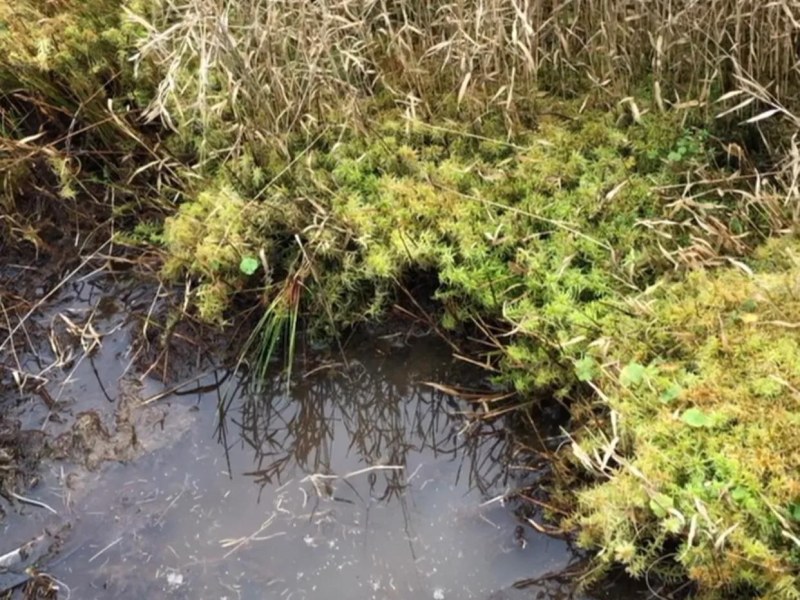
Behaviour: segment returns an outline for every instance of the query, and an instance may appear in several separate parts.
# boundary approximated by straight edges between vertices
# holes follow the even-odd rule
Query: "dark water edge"
[[[25,326],[41,344],[18,357],[18,371],[44,377],[51,406],[37,393],[20,393],[6,382],[0,401],[9,415],[58,458],[41,463],[37,484],[23,495],[48,507],[0,499],[6,517],[0,524],[0,556],[46,531],[61,531],[59,547],[40,564],[60,598],[205,598],[355,599],[425,598],[444,599],[589,598],[572,594],[572,582],[546,577],[572,567],[581,559],[565,541],[541,535],[519,518],[508,497],[535,476],[521,467],[501,421],[476,425],[464,417],[470,406],[423,383],[481,384],[474,367],[453,361],[448,347],[431,338],[351,342],[345,355],[318,356],[312,375],[295,377],[289,390],[280,376],[253,392],[221,372],[209,371],[176,394],[160,397],[165,385],[145,375],[135,348],[141,322],[130,318],[150,305],[154,290],[130,282],[112,284],[100,277],[73,281]],[[594,597],[641,598],[641,591],[614,588]],[[517,590],[515,582],[543,581]],[[223,399],[227,408],[223,416],[217,408]],[[181,370],[190,372],[200,365],[186,365]]]

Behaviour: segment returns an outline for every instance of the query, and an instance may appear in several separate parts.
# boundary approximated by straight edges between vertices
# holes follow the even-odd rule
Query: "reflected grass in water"
[[[310,376],[296,378],[290,389],[283,377],[275,377],[255,384],[250,380],[243,380],[228,402],[221,406],[220,436],[229,439],[228,427],[235,425],[240,442],[253,452],[255,468],[247,472],[261,485],[280,485],[287,480],[286,474],[298,468],[314,477],[315,489],[329,488],[332,481],[346,481],[348,474],[332,472],[332,457],[335,440],[347,439],[346,454],[357,458],[360,467],[354,470],[366,475],[371,499],[383,501],[399,498],[414,474],[405,470],[409,453],[430,453],[433,457],[459,461],[458,478],[468,476],[468,484],[485,494],[505,483],[509,473],[501,467],[509,462],[511,452],[499,424],[470,422],[464,415],[467,406],[442,391],[420,383],[410,383],[395,367],[387,368],[378,358],[351,362],[346,369],[341,362],[317,368]],[[432,357],[416,357],[422,362]]]

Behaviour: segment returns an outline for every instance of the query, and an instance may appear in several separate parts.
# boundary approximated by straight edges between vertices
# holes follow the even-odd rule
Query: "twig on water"
[[[249,542],[256,541],[264,541],[285,535],[283,531],[264,536],[260,535],[271,525],[278,514],[274,513],[260,526],[258,530],[248,536],[237,538],[226,538],[219,541],[223,548],[232,548],[222,558],[227,558],[243,546]]]
[[[91,557],[88,561],[90,563],[94,561],[97,558],[120,542],[124,538],[121,536],[107,545]]]
[[[57,511],[48,505],[42,502],[29,498],[20,495],[13,492],[11,492],[10,495],[17,500],[23,503],[39,507],[45,509],[54,514],[58,515]]]

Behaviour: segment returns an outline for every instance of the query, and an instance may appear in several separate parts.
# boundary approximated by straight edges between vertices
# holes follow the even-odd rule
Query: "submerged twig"
[[[258,530],[248,536],[237,538],[227,538],[220,540],[220,544],[225,548],[232,547],[222,558],[228,558],[240,548],[249,542],[254,541],[264,541],[287,534],[284,532],[278,532],[265,536],[259,535],[263,532],[273,523],[277,515],[275,512],[266,521],[262,523]]]
[[[23,503],[39,507],[45,509],[54,514],[58,515],[57,511],[45,503],[26,497],[25,497],[11,491],[10,495],[17,500]]]
[[[121,536],[107,545],[95,554],[90,558],[88,560],[89,563],[93,562],[97,558],[120,542],[124,538]]]
[[[79,272],[92,260],[96,257],[99,252],[113,241],[108,239],[94,252],[82,260],[80,264],[71,271],[63,278],[46,294],[33,305],[8,333],[4,340],[0,344],[0,352],[4,350],[7,345],[20,328],[24,326],[28,319],[35,313],[65,285],[73,276]]]

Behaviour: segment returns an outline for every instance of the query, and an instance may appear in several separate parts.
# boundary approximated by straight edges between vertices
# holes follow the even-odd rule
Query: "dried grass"
[[[355,98],[380,93],[406,105],[411,113],[429,109],[444,97],[459,105],[467,100],[502,105],[510,114],[533,90],[544,89],[570,94],[592,89],[602,98],[617,100],[645,82],[650,83],[657,108],[709,105],[708,101],[726,91],[743,89],[761,101],[747,104],[753,109],[790,100],[798,80],[798,43],[800,39],[800,5],[792,0],[559,0],[493,0],[437,2],[426,0],[238,0],[168,0],[150,20],[130,15],[150,31],[138,57],[157,61],[165,75],[148,115],[205,129],[221,120],[229,124],[231,139],[261,138],[318,125],[321,120],[355,110]]]

